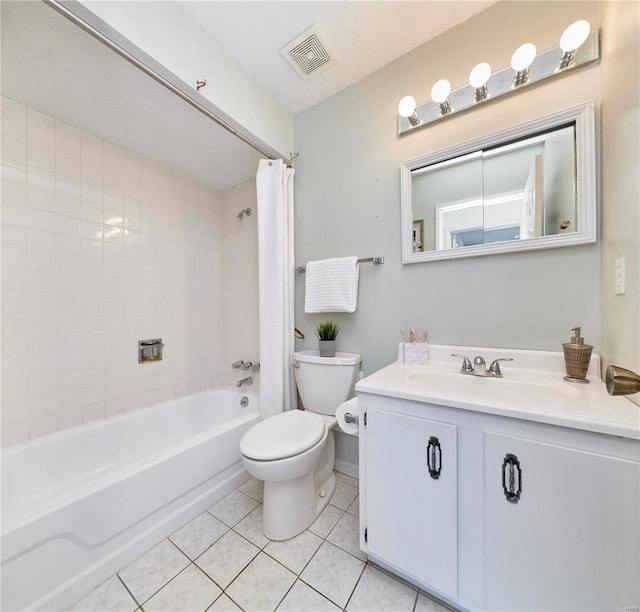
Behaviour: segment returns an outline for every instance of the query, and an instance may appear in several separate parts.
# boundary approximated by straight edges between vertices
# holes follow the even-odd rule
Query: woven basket
[[[569,377],[582,379],[586,377],[593,347],[589,345],[578,345],[570,343],[564,343],[563,347],[566,370]]]

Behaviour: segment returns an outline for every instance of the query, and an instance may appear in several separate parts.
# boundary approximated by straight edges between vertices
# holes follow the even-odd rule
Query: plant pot
[[[321,357],[334,357],[336,350],[335,351],[336,344],[336,340],[329,340],[325,341],[319,340],[319,353]]]

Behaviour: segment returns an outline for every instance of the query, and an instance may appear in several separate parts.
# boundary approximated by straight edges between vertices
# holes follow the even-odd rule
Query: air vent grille
[[[291,42],[280,51],[289,62],[301,78],[307,80],[316,76],[336,63],[335,55],[330,51],[327,45],[323,40],[317,26],[312,26]]]

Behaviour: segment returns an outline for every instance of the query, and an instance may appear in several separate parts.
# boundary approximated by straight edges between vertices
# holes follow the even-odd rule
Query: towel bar
[[[384,257],[376,257],[362,258],[357,260],[357,263],[363,263],[372,262],[376,265],[384,264]],[[305,272],[307,266],[296,266],[295,271],[300,273]]]

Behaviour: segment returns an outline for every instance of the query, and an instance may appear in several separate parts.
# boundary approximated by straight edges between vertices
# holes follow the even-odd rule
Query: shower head
[[[246,208],[241,211],[240,212],[236,217],[237,220],[241,221],[243,220],[243,216],[246,214],[247,217],[251,216],[252,212],[252,208]]]

